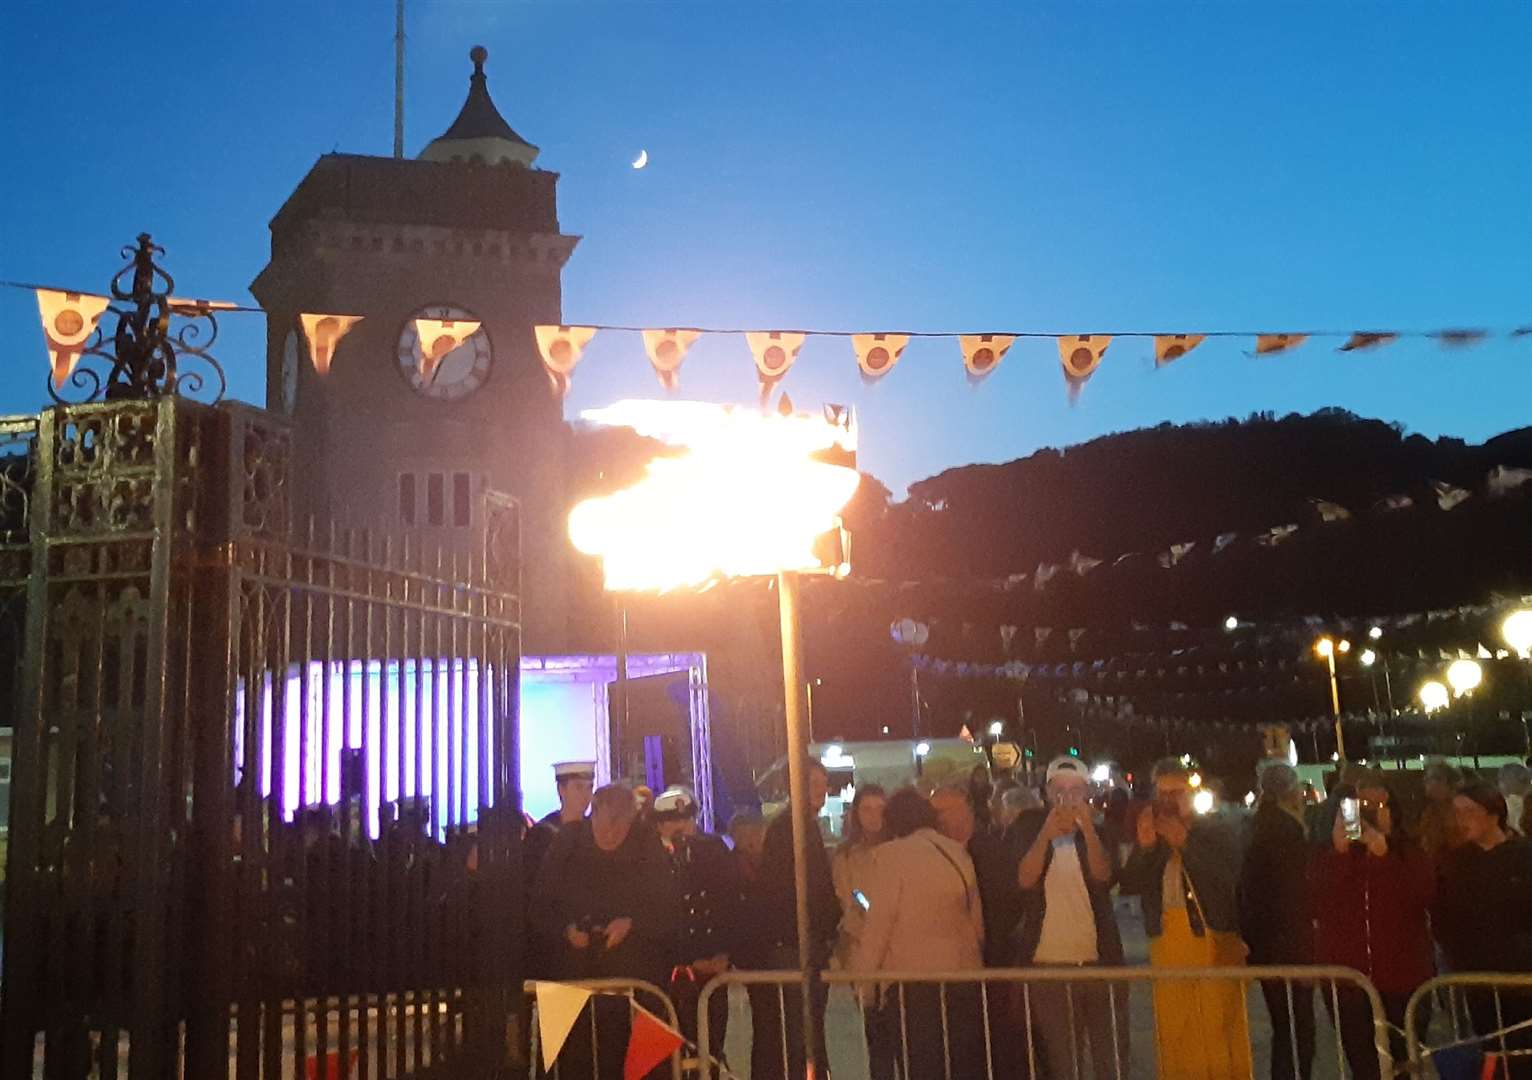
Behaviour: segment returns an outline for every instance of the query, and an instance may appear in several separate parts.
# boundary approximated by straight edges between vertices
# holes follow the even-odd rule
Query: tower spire
[[[421,159],[435,161],[477,161],[487,164],[509,163],[529,167],[537,156],[538,148],[527,142],[503,118],[489,95],[484,67],[489,52],[481,45],[475,45],[469,54],[474,66],[467,97],[459,114],[448,130],[430,143],[420,155]]]

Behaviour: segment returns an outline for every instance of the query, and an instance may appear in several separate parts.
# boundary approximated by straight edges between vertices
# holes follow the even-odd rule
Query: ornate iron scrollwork
[[[219,334],[213,307],[205,302],[173,300],[174,280],[154,259],[165,252],[145,233],[121,250],[128,263],[113,277],[110,288],[113,304],[106,311],[117,316],[116,330],[108,341],[104,327],[100,325],[82,350],[80,362],[60,389],[48,378],[48,393],[61,404],[77,404],[98,400],[152,399],[177,394],[211,402],[220,401],[227,387],[224,371],[210,351]],[[110,364],[105,375],[86,361],[91,359]],[[189,359],[203,365],[186,368]]]

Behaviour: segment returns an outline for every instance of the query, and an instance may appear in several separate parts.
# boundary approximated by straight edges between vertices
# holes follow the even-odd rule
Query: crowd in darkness
[[[839,847],[812,846],[808,865],[810,962],[867,976],[857,982],[872,1078],[987,1075],[1026,1076],[1034,1056],[1039,1076],[1114,1076],[1131,1052],[1124,986],[1084,979],[990,985],[880,982],[880,972],[965,972],[990,967],[1082,968],[1123,964],[1119,898],[1139,899],[1153,967],[1337,964],[1361,971],[1378,990],[1397,1044],[1409,995],[1438,971],[1532,971],[1532,843],[1523,838],[1527,769],[1508,766],[1500,785],[1462,777],[1443,763],[1427,768],[1424,807],[1406,822],[1385,773],[1348,767],[1320,806],[1309,804],[1295,769],[1276,761],[1265,766],[1253,815],[1197,815],[1188,768],[1171,759],[1155,767],[1153,798],[1135,814],[1123,799],[1100,809],[1084,764],[1064,756],[1049,764],[1041,796],[1017,785],[987,799],[968,785],[888,792],[870,783],[856,790]],[[672,993],[687,1037],[696,1039],[696,1000],[709,980],[730,969],[798,968],[791,814],[736,816],[727,840],[698,831],[696,800],[682,788],[651,795],[619,784],[592,790],[592,771],[578,764],[558,781],[562,806],[527,835],[535,978],[639,977]],[[1155,1055],[1162,1076],[1248,1077],[1253,1074],[1244,991],[1237,979],[1154,983]],[[1261,986],[1272,1029],[1272,1078],[1309,1078],[1314,1061],[1316,1009],[1328,1009],[1355,1077],[1378,1076],[1371,1005],[1360,988],[1317,993],[1312,983],[1271,980]],[[803,1076],[809,1055],[828,1076],[826,1047],[806,1045],[798,987],[751,986],[752,1078]],[[628,1013],[598,998],[594,1039],[576,1033],[561,1060],[578,1075],[619,1076]],[[1469,993],[1472,1027],[1482,1035],[1532,1019],[1532,998]],[[796,808],[815,830],[829,786],[824,768],[810,761],[807,803]],[[724,1044],[727,996],[715,992],[709,1021],[713,1051]],[[1532,1076],[1530,1056],[1512,1060],[1507,1076]],[[1525,1027],[1509,1041],[1532,1051]],[[822,1017],[827,1002],[821,986],[812,1005]]]

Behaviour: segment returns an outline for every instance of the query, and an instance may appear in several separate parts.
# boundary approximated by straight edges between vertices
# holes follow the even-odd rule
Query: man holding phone
[[[1151,807],[1140,814],[1136,828],[1136,844],[1121,873],[1122,892],[1141,897],[1152,966],[1173,968],[1238,966],[1244,962],[1246,949],[1239,935],[1238,887],[1240,868],[1238,840],[1228,828],[1193,813],[1191,772],[1176,759],[1163,759],[1154,769],[1155,798]],[[1211,978],[1206,981],[1162,981],[1154,989],[1158,1061],[1161,1076],[1193,1076],[1218,1080],[1243,1080],[1253,1075],[1243,986],[1236,980]]]
[[[1017,959],[1020,964],[1078,967],[1123,964],[1123,951],[1110,893],[1115,877],[1115,841],[1102,840],[1089,801],[1089,775],[1080,759],[1063,755],[1050,763],[1046,773],[1049,810],[1025,815],[1016,822],[1017,850],[1023,851],[1016,878],[1022,893],[1022,911],[1016,934]],[[1128,1060],[1127,988],[1091,981],[1032,983],[1027,989],[1033,1018],[1041,1037],[1049,1076],[1080,1076],[1087,1045],[1096,1080],[1118,1076]]]

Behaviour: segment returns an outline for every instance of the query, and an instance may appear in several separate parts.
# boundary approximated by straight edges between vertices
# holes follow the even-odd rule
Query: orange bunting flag
[[[806,338],[806,334],[799,332],[762,331],[746,333],[747,343],[752,353],[757,370],[762,404],[766,401],[777,382],[781,380],[795,361]]]
[[[1014,335],[973,334],[958,336],[969,381],[975,384],[981,381],[995,369],[1016,340]]]
[[[426,383],[431,383],[442,360],[481,328],[481,321],[445,320],[418,318],[413,320],[416,333],[416,349],[419,373]]]
[[[657,377],[667,392],[673,392],[679,388],[679,369],[688,350],[700,336],[700,331],[680,329],[644,330],[642,334],[645,348]]]
[[[1393,332],[1354,332],[1346,342],[1339,347],[1338,351],[1346,352],[1367,350],[1391,343],[1397,339],[1398,334]]]
[[[631,1031],[624,1064],[624,1080],[642,1080],[657,1066],[675,1053],[684,1043],[682,1036],[653,1013],[632,1000],[631,1005]]]
[[[1162,367],[1184,356],[1203,342],[1206,335],[1198,334],[1176,334],[1172,335],[1155,335],[1155,358],[1157,367]]]
[[[1058,337],[1058,346],[1063,370],[1068,386],[1071,403],[1075,400],[1083,386],[1099,366],[1112,339],[1110,335],[1067,335]]]
[[[313,367],[320,376],[327,375],[332,365],[335,353],[341,340],[363,317],[359,316],[310,313],[300,313],[299,318],[309,349],[309,354]]]
[[[891,371],[909,342],[909,334],[853,334],[852,341],[858,364],[865,382],[876,381]]]
[[[1257,336],[1256,355],[1272,355],[1288,351],[1302,344],[1309,336],[1305,334],[1263,334]]]
[[[597,328],[585,326],[539,325],[534,327],[535,338],[550,384],[555,395],[561,399],[566,396],[570,387],[572,373],[581,358],[583,351],[595,335]]]
[[[71,293],[37,288],[36,293],[52,371],[54,389],[60,389],[73,373],[87,342],[96,330],[100,318],[110,303],[109,298],[90,294]]]

